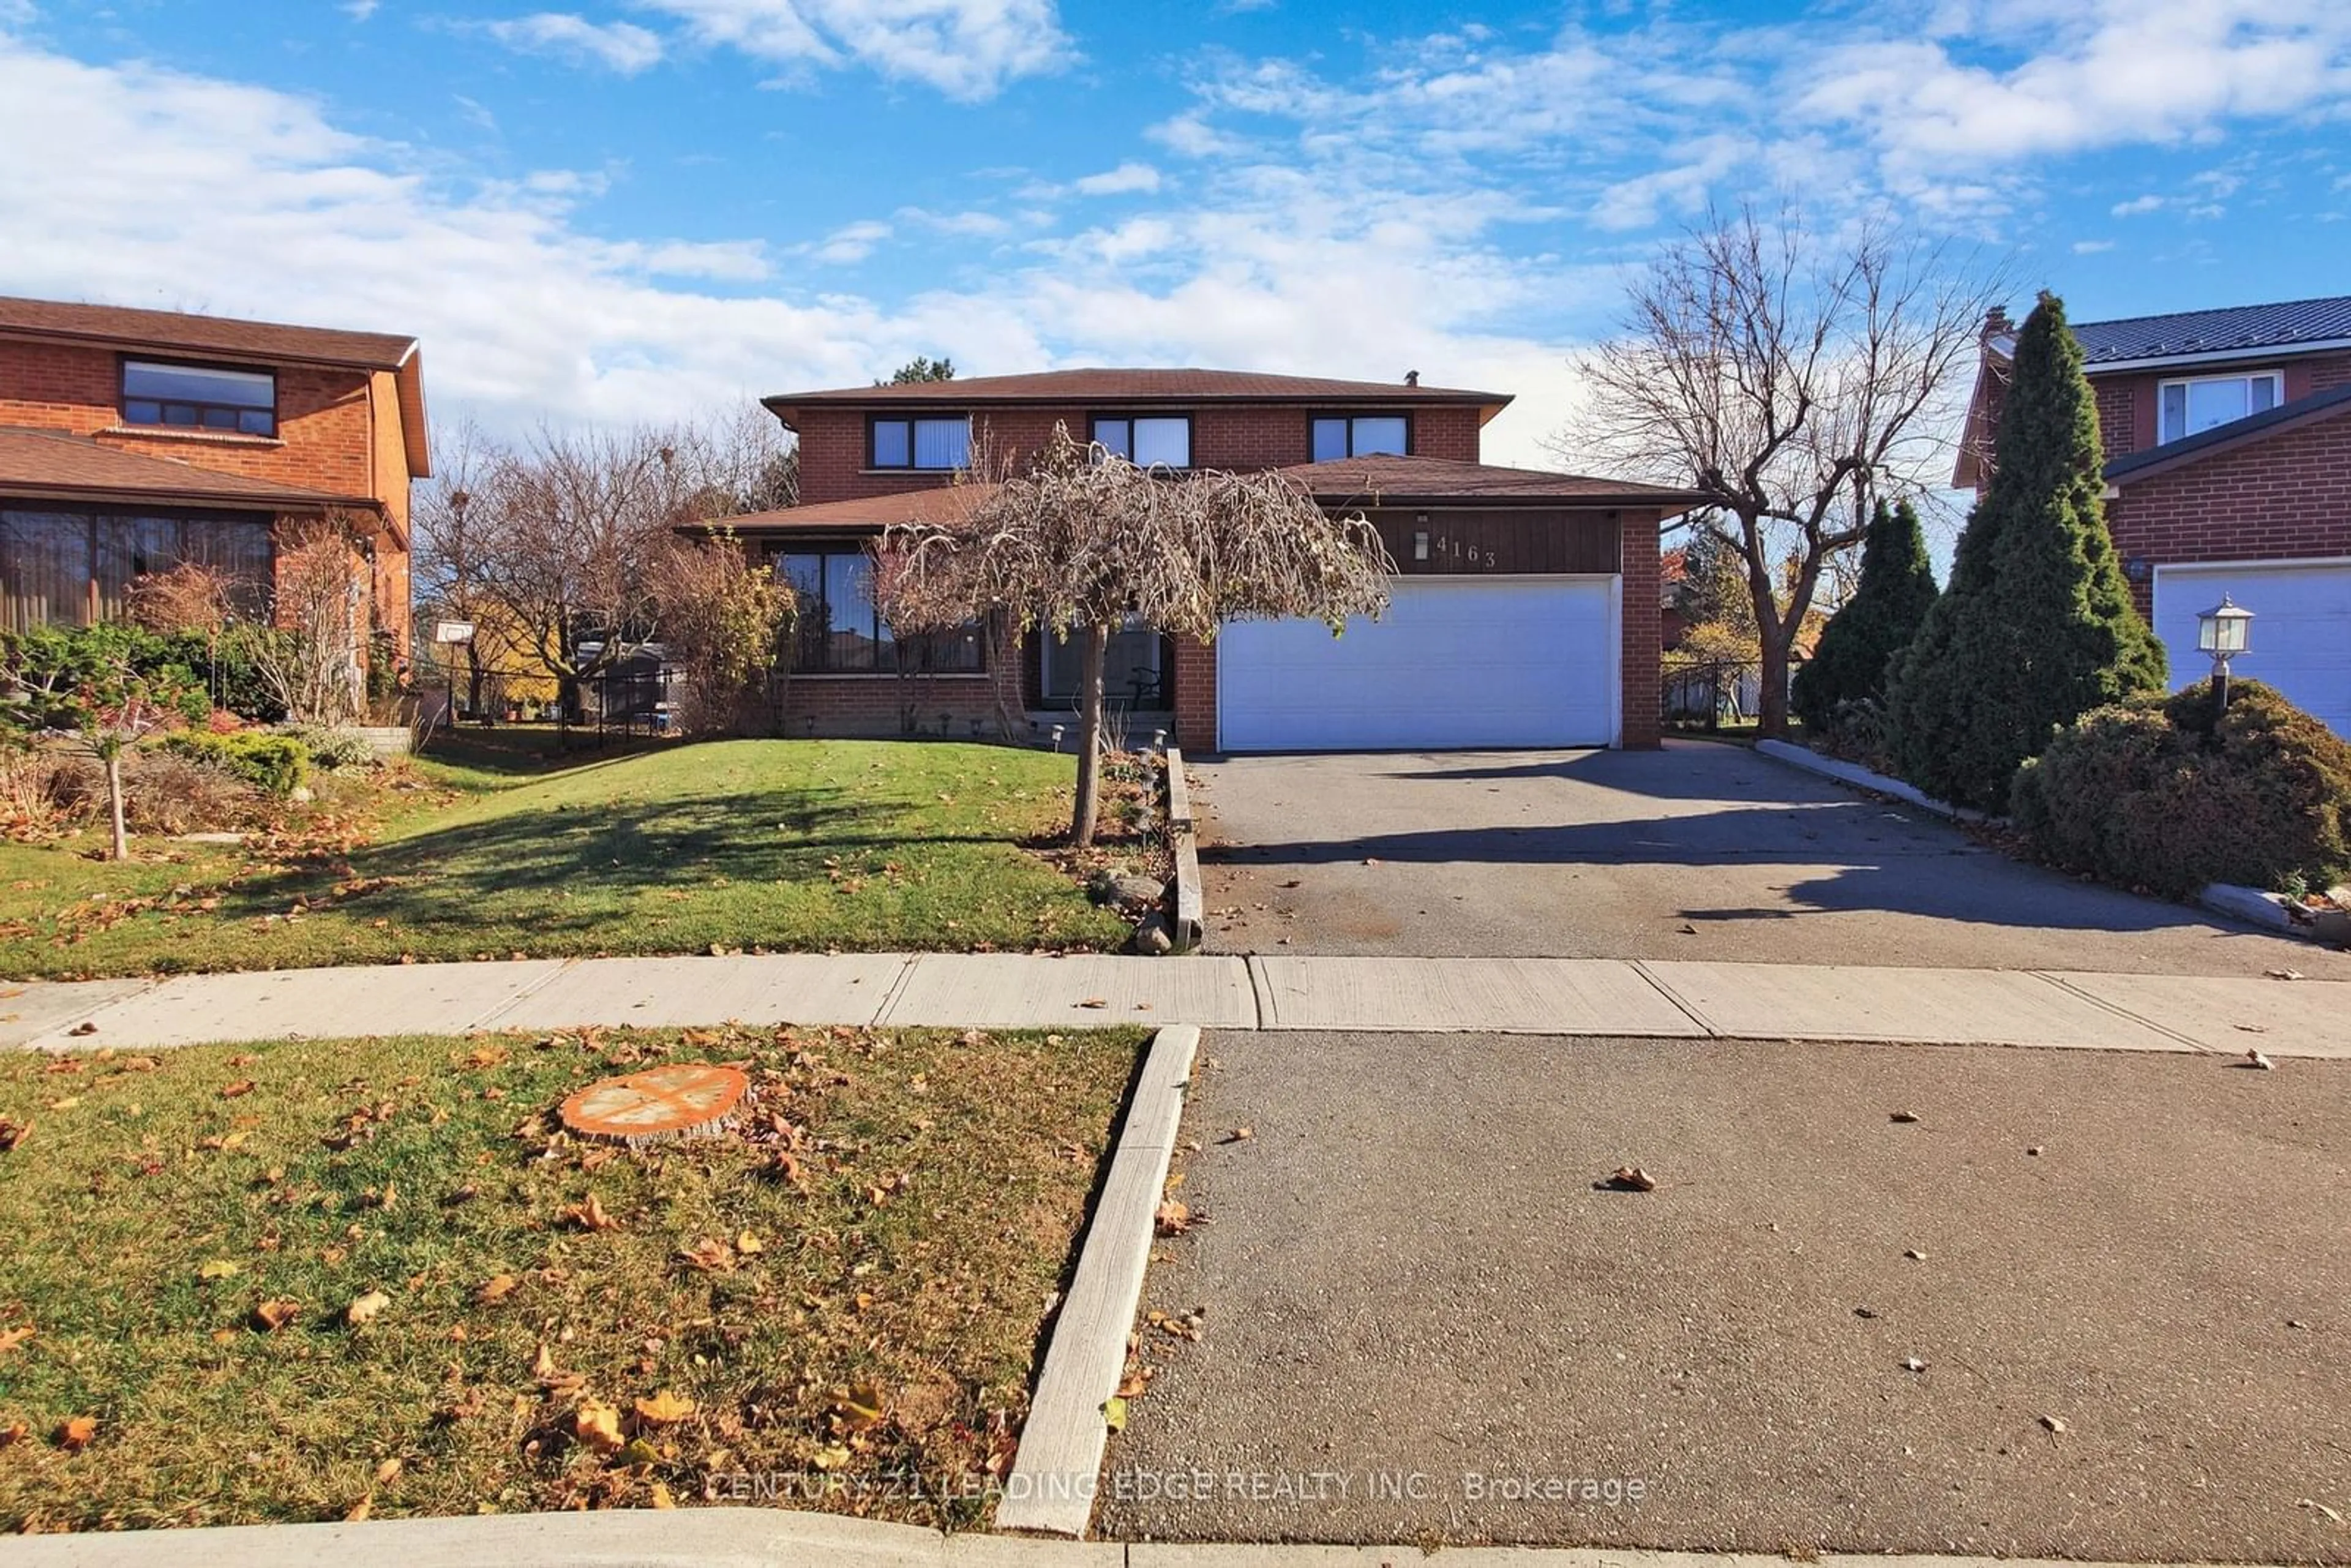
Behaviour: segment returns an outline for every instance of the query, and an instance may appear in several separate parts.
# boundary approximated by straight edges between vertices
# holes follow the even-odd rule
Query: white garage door
[[[2351,559],[2302,564],[2254,563],[2241,565],[2158,567],[2154,593],[2156,632],[2167,646],[2174,686],[2187,685],[2210,675],[2210,657],[2197,651],[2198,613],[2218,605],[2224,591],[2238,605],[2255,612],[2249,632],[2250,653],[2232,661],[2232,674],[2269,685],[2347,737],[2351,737]]]
[[[1337,639],[1320,622],[1237,622],[1223,629],[1217,640],[1219,745],[1229,751],[1607,746],[1616,741],[1620,694],[1617,579],[1586,578],[1418,578],[1395,580],[1386,620],[1353,622]]]

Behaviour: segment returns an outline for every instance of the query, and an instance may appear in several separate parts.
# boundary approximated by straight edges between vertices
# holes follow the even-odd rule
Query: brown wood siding
[[[1614,574],[1621,570],[1620,526],[1616,511],[1520,507],[1479,509],[1434,507],[1368,513],[1402,575]],[[1429,537],[1429,559],[1416,559],[1415,535],[1425,531]]]

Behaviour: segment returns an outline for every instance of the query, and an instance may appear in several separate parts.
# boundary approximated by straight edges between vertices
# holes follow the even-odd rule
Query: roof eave
[[[396,371],[416,352],[417,342],[411,339],[402,356],[388,360],[380,356],[347,356],[256,351],[253,350],[175,341],[150,337],[57,329],[0,324],[0,339],[74,345],[131,353],[146,351],[159,354],[283,367],[318,368],[351,371]]]
[[[382,515],[387,509],[380,497],[290,494],[243,496],[176,489],[166,486],[81,486],[42,482],[0,481],[0,497],[15,499],[54,500],[95,505],[162,504],[212,511],[263,511],[285,513],[337,508],[364,509]]]
[[[2332,398],[2268,423],[2241,422],[2253,427],[2230,433],[2225,439],[2199,441],[2196,438],[2175,444],[2172,451],[2161,446],[2147,450],[2160,455],[2150,461],[2134,464],[2133,459],[2146,455],[2133,453],[2106,465],[2100,475],[2108,486],[2117,489],[2328,419],[2351,414],[2351,386]],[[2228,425],[2216,428],[2227,432]]]

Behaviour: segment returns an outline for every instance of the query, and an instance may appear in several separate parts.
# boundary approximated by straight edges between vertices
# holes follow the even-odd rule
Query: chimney
[[[1987,312],[1980,335],[1980,340],[1988,344],[1994,339],[2011,335],[2015,330],[2003,305],[1995,304]]]
[[[1406,372],[1404,379],[1405,386],[1414,387],[1418,387],[1420,372],[1416,370],[1411,370]]]

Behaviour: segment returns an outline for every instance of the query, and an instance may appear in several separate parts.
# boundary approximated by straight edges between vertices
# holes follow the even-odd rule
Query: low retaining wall
[[[1197,856],[1196,822],[1185,775],[1182,751],[1171,746],[1164,753],[1168,797],[1167,824],[1174,862],[1174,933],[1177,952],[1193,952],[1200,946],[1205,935],[1202,885]]]

